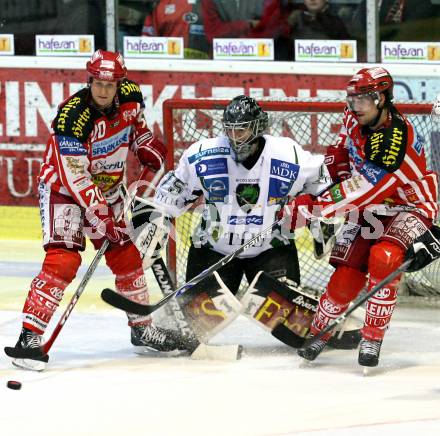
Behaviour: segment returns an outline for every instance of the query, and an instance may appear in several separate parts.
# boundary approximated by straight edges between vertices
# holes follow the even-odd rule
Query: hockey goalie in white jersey
[[[268,126],[268,116],[253,98],[241,95],[234,98],[224,110],[223,119],[224,136],[202,140],[191,145],[183,154],[176,169],[166,174],[156,190],[155,207],[162,212],[162,216],[176,217],[182,214],[202,195],[205,201],[200,210],[202,218],[192,235],[187,262],[186,279],[190,280],[223,257],[232,253],[238,248],[277,220],[277,214],[285,203],[300,193],[316,194],[329,184],[329,177],[321,155],[314,155],[302,149],[292,138],[276,137],[264,133]],[[288,316],[293,310],[294,290],[284,285],[284,291],[269,295],[281,283],[300,284],[300,272],[294,237],[290,225],[276,227],[270,236],[262,240],[258,246],[253,246],[222,267],[218,273],[208,277],[178,298],[189,318],[194,318],[195,328],[202,340],[206,340],[235,317],[229,312],[241,312],[259,321],[270,331],[279,323],[298,331],[304,330],[302,322]],[[239,301],[235,298],[244,274],[251,285],[244,297]],[[316,301],[310,300],[305,306],[305,310],[310,312]],[[209,322],[207,315],[201,322],[199,314],[215,314]],[[302,313],[304,324],[310,323],[310,315]],[[167,232],[163,230],[163,235],[156,234],[155,242],[167,236]],[[261,281],[266,284],[262,290]]]

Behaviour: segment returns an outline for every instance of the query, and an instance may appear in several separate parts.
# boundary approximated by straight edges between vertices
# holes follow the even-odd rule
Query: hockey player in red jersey
[[[137,84],[127,79],[127,73],[122,54],[98,49],[87,64],[88,85],[62,103],[52,124],[53,131],[48,141],[39,177],[39,194],[45,256],[41,270],[31,283],[29,292],[23,308],[23,327],[15,348],[39,347],[43,333],[62,299],[65,288],[74,280],[81,262],[80,252],[85,249],[85,235],[89,236],[97,250],[106,238],[111,243],[105,253],[106,263],[115,275],[115,283],[118,291],[139,302],[148,301],[148,293],[139,253],[124,230],[124,224],[115,220],[123,206],[119,188],[123,181],[128,151],[133,152],[144,167],[156,171],[161,167],[166,149],[147,127],[143,112],[144,106],[141,90]],[[166,332],[153,326],[150,318],[127,314],[131,331],[131,341],[136,346],[148,346],[161,350],[175,347],[169,337],[164,345]],[[47,355],[36,361],[15,359],[13,363],[26,368],[43,370],[48,359]]]
[[[293,215],[292,228],[299,210],[328,218],[337,214],[344,214],[346,221],[331,254],[330,263],[336,268],[321,299],[312,324],[311,335],[316,334],[344,312],[365,285],[369,289],[400,266],[407,250],[415,240],[429,229],[438,212],[437,196],[438,192],[437,175],[427,170],[422,138],[418,135],[413,124],[400,113],[393,104],[393,80],[388,71],[381,67],[361,69],[349,82],[347,88],[347,107],[337,146],[330,147],[326,159],[329,172],[338,183],[316,199],[308,195],[302,195],[289,205]],[[378,364],[381,345],[395,306],[399,281],[399,277],[376,293],[367,303],[358,361],[361,366],[374,366]],[[314,360],[325,347],[331,334],[317,340],[298,352],[300,356],[308,360]]]

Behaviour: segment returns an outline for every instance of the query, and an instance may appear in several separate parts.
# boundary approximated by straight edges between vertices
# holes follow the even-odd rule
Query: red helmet
[[[127,75],[127,70],[125,66],[123,56],[118,52],[105,51],[99,48],[93,55],[91,59],[87,64],[86,67],[89,77],[93,77],[99,80],[112,81],[118,81],[124,79]]]
[[[346,89],[348,96],[372,93],[374,92],[385,93],[388,101],[392,101],[393,97],[393,80],[389,72],[382,67],[373,67],[371,68],[364,68],[357,72],[349,81]]]

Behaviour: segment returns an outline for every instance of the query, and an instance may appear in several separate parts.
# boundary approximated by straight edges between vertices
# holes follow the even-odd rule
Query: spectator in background
[[[203,20],[205,24],[206,35],[208,42],[212,45],[213,38],[227,38],[254,37],[250,34],[258,25],[263,12],[263,0],[201,0]]]
[[[157,0],[139,0],[135,1],[131,0],[119,0],[118,5],[118,48],[122,51],[124,46],[123,41],[125,36],[138,36],[141,32],[145,16],[151,14],[152,10],[156,6]]]
[[[432,0],[378,0],[380,33],[380,39],[383,41],[438,41],[440,38],[440,4],[434,5]],[[366,1],[362,0],[354,14],[350,24],[350,32],[358,36],[359,28],[363,33],[360,37],[365,37],[366,21]]]
[[[336,40],[343,39],[351,39],[344,22],[337,16],[332,14],[329,10],[329,5],[327,0],[304,0],[304,5],[305,9],[301,10],[299,9],[292,11],[287,20],[290,27],[291,35],[292,40],[299,39],[332,39]]]
[[[274,42],[275,60],[288,60],[293,59],[293,45],[290,39],[290,28],[287,21],[287,17],[291,14],[295,7],[294,0],[264,0],[264,10],[261,19],[252,30],[249,35],[251,38],[272,38]]]
[[[184,37],[184,57],[189,58],[208,59],[209,46],[206,39],[201,10],[201,0],[160,0],[150,14],[146,16],[142,32],[143,36]]]

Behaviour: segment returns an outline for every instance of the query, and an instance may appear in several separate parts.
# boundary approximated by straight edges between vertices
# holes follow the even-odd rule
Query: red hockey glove
[[[149,189],[153,195],[156,187],[154,181],[155,173],[153,169],[147,166],[142,169],[142,171],[137,182],[135,182],[136,190],[136,197],[143,197],[145,192]],[[130,190],[134,188],[134,184],[130,186]]]
[[[298,196],[292,201],[284,206],[284,208],[279,211],[277,216],[279,220],[284,216],[287,208],[288,214],[286,217],[286,222],[290,224],[291,231],[297,228],[304,227],[308,218],[309,218],[313,211],[315,203],[314,198],[309,194],[303,194]]]
[[[94,237],[100,238],[104,237],[111,243],[118,243],[122,245],[126,237],[126,233],[121,227],[116,224],[112,211],[110,207],[101,205],[96,207],[88,208],[86,211],[86,216],[90,224],[95,230]],[[89,236],[93,238],[93,235]]]
[[[139,135],[136,140],[135,153],[142,165],[147,166],[156,171],[160,169],[165,159],[166,153],[166,148],[164,144],[157,138],[152,135],[150,132]]]
[[[339,182],[351,177],[351,173],[350,169],[348,149],[344,147],[340,146],[328,146],[327,149],[324,161],[331,177],[334,182]]]

